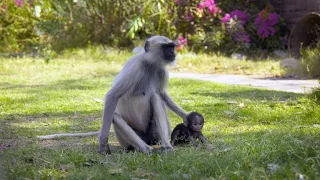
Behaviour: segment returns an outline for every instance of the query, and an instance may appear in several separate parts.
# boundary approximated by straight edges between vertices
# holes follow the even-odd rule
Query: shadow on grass
[[[10,90],[26,88],[41,88],[43,87],[53,89],[57,89],[57,88],[69,90],[76,89],[93,89],[100,86],[102,85],[94,80],[98,80],[104,77],[108,83],[107,79],[112,79],[118,74],[118,70],[114,69],[107,69],[102,73],[97,73],[93,75],[88,73],[88,77],[84,78],[79,78],[75,77],[73,80],[71,76],[69,80],[62,80],[58,81],[48,84],[25,85],[16,84],[12,83],[0,83],[0,90],[4,89],[5,90]],[[102,86],[104,86],[103,83]],[[91,82],[93,81],[94,83]],[[95,86],[92,85],[97,85]]]
[[[290,99],[294,100],[305,95],[295,93],[276,91],[272,90],[252,89],[246,89],[236,90],[232,90],[223,92],[219,91],[213,92],[193,92],[190,94],[195,95],[206,96],[223,98],[226,99],[237,99],[241,98],[253,100],[272,100],[285,101]]]
[[[109,77],[109,79],[106,79],[105,82],[101,79],[87,79],[81,78],[83,79],[62,80],[51,84],[35,85],[20,85],[5,83],[0,84],[0,92],[2,91],[4,93],[2,99],[3,100],[0,104],[0,106],[3,102],[6,106],[10,105],[14,108],[22,108],[26,105],[35,104],[35,105],[52,102],[55,99],[64,99],[69,100],[76,99],[81,97],[88,98],[88,93],[98,94],[94,91],[101,90],[107,92],[111,85],[110,81],[112,77]],[[105,93],[101,94],[99,98],[102,99]],[[97,98],[96,96],[91,98]]]
[[[95,87],[98,87],[102,85],[101,83],[97,82],[92,82],[91,83],[92,79],[87,78],[79,78],[81,79],[63,80],[51,84],[45,85],[46,84],[40,85],[19,85],[8,83],[0,83],[0,90],[12,90],[25,89],[30,91],[31,92],[36,92],[41,91],[36,88],[42,88],[50,90],[61,89],[70,90],[77,89],[81,90],[84,89],[86,90],[95,89]],[[107,77],[105,78],[110,78],[114,76],[109,76],[111,77]],[[40,90],[42,91],[44,90],[42,89]]]

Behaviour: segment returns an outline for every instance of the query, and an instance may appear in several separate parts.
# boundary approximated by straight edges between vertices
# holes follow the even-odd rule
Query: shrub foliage
[[[287,32],[284,21],[274,10],[267,0],[258,1],[236,0],[227,0],[221,1],[205,0],[119,0],[6,0],[1,2],[0,20],[1,30],[0,35],[1,43],[0,51],[5,52],[37,51],[50,48],[59,51],[66,48],[81,47],[90,44],[105,44],[120,47],[130,47],[134,40],[144,39],[152,34],[161,34],[182,42],[177,50],[182,51],[187,47],[196,51],[231,53],[239,51],[246,52],[255,48],[267,50],[284,47],[284,36]]]

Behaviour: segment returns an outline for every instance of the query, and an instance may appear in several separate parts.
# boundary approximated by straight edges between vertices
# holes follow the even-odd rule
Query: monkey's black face
[[[175,53],[175,46],[178,45],[174,42],[166,44],[161,45],[163,46],[162,47],[164,59],[170,62],[173,62],[175,59],[176,54]]]
[[[199,132],[201,131],[204,124],[204,119],[202,115],[198,113],[194,112],[191,112],[187,117],[188,125],[189,129],[190,129],[195,132]]]
[[[196,132],[200,132],[202,129],[203,125],[203,121],[198,119],[196,120],[194,120],[188,123],[188,124],[192,131]]]

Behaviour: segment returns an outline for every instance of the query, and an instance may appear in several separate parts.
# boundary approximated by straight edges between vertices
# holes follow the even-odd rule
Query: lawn
[[[170,79],[168,91],[176,101],[180,105],[187,111],[197,111],[203,114],[205,118],[204,133],[213,144],[214,148],[183,146],[178,147],[172,152],[161,154],[126,153],[120,148],[114,137],[113,130],[111,136],[112,154],[104,156],[97,153],[97,137],[71,138],[63,138],[56,140],[38,140],[35,136],[63,132],[79,132],[96,131],[100,129],[103,104],[95,99],[101,99],[110,87],[113,79],[130,53],[117,52],[113,51],[104,56],[87,53],[83,50],[82,55],[66,54],[63,58],[53,59],[48,64],[42,59],[23,58],[19,59],[0,59],[0,179],[185,179],[296,179],[300,176],[306,179],[315,179],[320,176],[320,106],[306,95],[266,90],[240,86],[229,86],[207,82],[179,79]],[[170,112],[171,127],[183,121]],[[186,64],[182,58],[178,63]],[[197,70],[203,67],[199,64]]]
[[[259,58],[261,57],[253,58],[247,58],[246,60],[242,60],[213,54],[210,55],[206,54],[197,54],[190,52],[185,52],[187,53],[178,54],[177,59],[177,64],[168,67],[171,72],[193,72],[197,73],[220,74],[235,74],[260,76],[267,77],[282,76],[286,74],[286,71],[280,67],[280,58],[275,57],[271,57],[264,59]],[[106,48],[99,46],[95,46],[85,49],[77,49],[65,52],[62,56],[62,58],[73,59],[78,59],[89,60],[87,59],[108,61],[114,65],[117,64],[123,64],[132,54],[126,50],[116,51],[111,48],[104,49]],[[117,66],[116,69],[118,70],[123,66]]]

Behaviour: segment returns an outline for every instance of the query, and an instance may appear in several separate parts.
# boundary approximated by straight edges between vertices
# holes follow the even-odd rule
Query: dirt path
[[[232,75],[210,74],[205,74],[185,73],[170,73],[170,78],[184,78],[202,80],[220,83],[224,84],[243,85],[256,87],[275,90],[282,91],[298,93],[307,93],[311,88],[319,86],[318,80],[309,80],[289,79],[267,78],[252,77],[248,76],[236,75]]]

